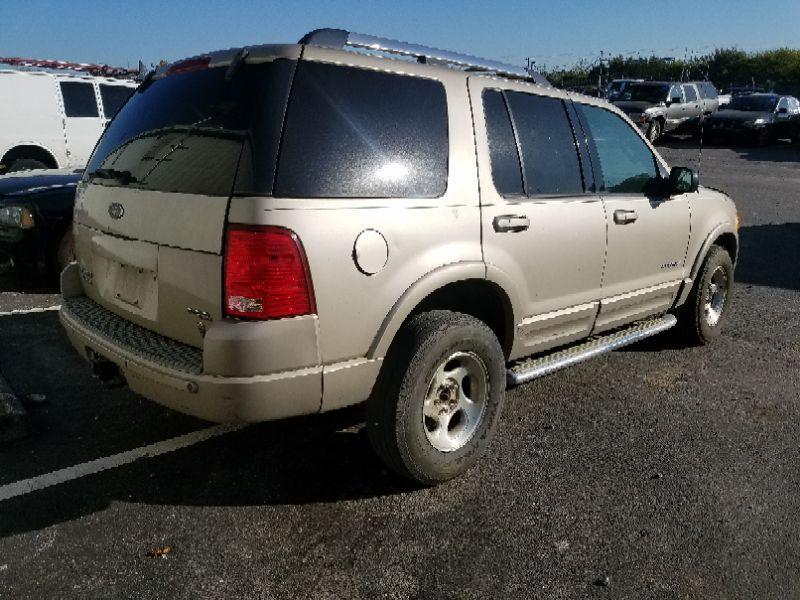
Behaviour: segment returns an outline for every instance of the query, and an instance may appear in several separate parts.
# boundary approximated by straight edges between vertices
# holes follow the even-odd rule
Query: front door
[[[682,89],[680,85],[673,85],[670,89],[667,99],[667,102],[665,131],[669,132],[673,131],[680,130],[687,119],[687,107],[685,103]]]
[[[481,77],[469,81],[477,141],[481,199],[482,245],[489,279],[502,279],[506,287],[515,290],[516,341],[511,357],[527,354],[577,340],[590,333],[598,309],[606,236],[606,222],[601,198],[593,192],[585,140],[578,145],[568,113],[571,108],[561,93],[553,89],[543,89],[531,94],[531,87],[507,82],[500,83]]]
[[[672,304],[682,280],[690,232],[690,216],[688,196],[666,197],[656,192],[661,187],[655,182],[666,173],[648,145],[630,125],[615,113],[600,107],[584,105],[577,105],[590,135],[591,146],[599,168],[595,171],[603,198],[608,226],[608,247],[603,282],[603,297],[594,332],[607,330],[644,317],[666,311]]]
[[[87,81],[61,79],[58,84],[64,111],[64,123],[68,163],[69,167],[82,167],[86,165],[96,143],[103,131],[104,122],[100,117],[94,83]]]

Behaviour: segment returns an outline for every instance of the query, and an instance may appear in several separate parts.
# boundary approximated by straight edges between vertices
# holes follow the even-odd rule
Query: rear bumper
[[[261,375],[241,377],[229,377],[210,375],[202,372],[202,365],[191,361],[191,351],[167,347],[178,343],[166,338],[159,340],[146,340],[139,344],[125,342],[131,339],[130,331],[126,333],[127,338],[117,336],[88,319],[82,311],[75,308],[85,297],[70,294],[70,289],[74,292],[77,267],[74,263],[62,274],[62,286],[65,296],[60,313],[60,320],[73,346],[89,361],[101,357],[115,364],[133,391],[168,408],[214,422],[257,422],[315,413],[320,411],[322,398],[322,366],[316,366]],[[159,352],[147,353],[157,345]]]

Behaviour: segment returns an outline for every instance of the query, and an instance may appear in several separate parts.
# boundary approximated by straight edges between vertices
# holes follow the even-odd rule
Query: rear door
[[[103,131],[103,122],[100,115],[95,87],[91,81],[71,80],[61,79],[58,84],[64,111],[64,124],[68,162],[69,167],[82,167],[86,165],[93,148]]]
[[[471,77],[469,81],[478,146],[484,259],[491,269],[501,274],[515,290],[518,297],[515,353],[526,354],[574,341],[589,334],[597,311],[605,253],[606,223],[601,198],[593,191],[591,173],[581,133],[577,135],[569,115],[572,106],[554,90],[533,90],[528,86],[494,82],[482,77]]]
[[[134,322],[169,337],[201,347],[203,335],[197,330],[195,313],[206,313],[214,319],[221,317],[222,246],[228,202],[233,192],[270,195],[273,180],[279,134],[295,60],[282,59],[240,67],[233,75],[227,75],[228,64],[209,68],[207,61],[181,64],[140,88],[110,124],[93,154],[76,196],[77,252],[87,294],[100,304]]]
[[[607,330],[647,316],[665,311],[671,306],[682,280],[690,232],[689,196],[666,197],[659,194],[657,180],[666,174],[651,149],[638,133],[620,115],[601,107],[577,104],[581,118],[589,132],[595,172],[604,204],[608,226],[608,247],[603,282],[603,295],[595,331]]]

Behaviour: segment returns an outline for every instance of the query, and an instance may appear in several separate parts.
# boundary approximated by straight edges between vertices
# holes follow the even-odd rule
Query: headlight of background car
[[[745,126],[752,127],[756,127],[764,125],[768,123],[768,119],[764,118],[757,118],[757,119],[745,123]]]
[[[33,216],[29,209],[21,207],[10,206],[12,207],[0,207],[0,226],[14,227],[22,229],[28,229],[33,228],[35,224]]]

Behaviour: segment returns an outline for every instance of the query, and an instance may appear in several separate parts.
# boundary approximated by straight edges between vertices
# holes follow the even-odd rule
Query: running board
[[[507,382],[509,386],[522,384],[564,368],[623,347],[667,330],[674,326],[677,321],[675,315],[667,314],[660,317],[644,320],[626,328],[609,334],[597,336],[582,343],[542,356],[517,360],[507,371]]]

